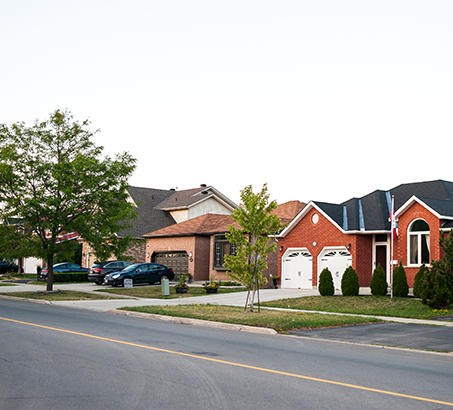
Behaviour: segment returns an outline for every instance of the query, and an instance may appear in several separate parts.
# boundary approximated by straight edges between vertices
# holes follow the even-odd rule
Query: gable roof
[[[230,225],[239,226],[233,220],[230,215],[214,214],[208,213],[168,227],[143,235],[144,238],[159,237],[182,236],[207,235],[211,235],[217,233],[225,233]]]
[[[390,232],[390,227],[391,197],[394,196],[396,216],[400,215],[416,201],[422,204],[441,219],[447,220],[443,227],[453,226],[453,205],[453,182],[438,180],[398,185],[389,191],[377,190],[360,198],[353,198],[340,204],[335,204],[311,201],[279,236],[283,237],[292,230],[295,225],[307,214],[310,209],[315,208],[322,213],[344,233],[369,233]]]
[[[213,187],[207,187],[203,185],[197,188],[179,191],[137,187],[129,186],[128,191],[131,202],[135,204],[139,216],[131,222],[133,226],[118,233],[119,236],[130,235],[135,238],[141,237],[145,234],[178,224],[171,215],[170,211],[180,209],[186,209],[202,202],[210,198],[214,198],[233,211],[236,207],[236,205]]]
[[[233,211],[238,206],[218,191],[212,186],[207,187],[202,185],[201,187],[192,189],[177,191],[173,191],[172,195],[169,196],[159,204],[158,209],[168,211],[182,209],[186,209],[191,207],[210,198],[214,198],[222,203]]]

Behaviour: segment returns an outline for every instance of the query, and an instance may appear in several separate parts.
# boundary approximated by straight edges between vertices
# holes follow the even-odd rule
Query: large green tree
[[[226,236],[230,243],[235,244],[235,254],[225,256],[225,265],[231,278],[238,281],[247,287],[248,291],[245,307],[250,306],[250,311],[253,312],[255,295],[258,295],[258,310],[259,308],[259,288],[267,282],[262,273],[267,267],[267,256],[276,249],[276,244],[271,242],[269,236],[278,233],[283,227],[278,216],[271,214],[277,207],[276,201],[269,201],[269,196],[266,183],[259,193],[254,193],[251,185],[241,191],[241,202],[238,208],[234,210],[231,217],[239,225],[239,229],[231,225]]]
[[[127,152],[118,154],[113,158],[102,156],[103,147],[95,145],[92,138],[98,131],[90,131],[90,122],[86,120],[80,123],[74,120],[70,112],[57,109],[47,120],[40,122],[36,120],[31,127],[22,122],[0,126],[0,254],[5,257],[36,256],[46,258],[48,266],[47,290],[52,290],[54,256],[59,249],[59,239],[63,233],[77,232],[91,245],[98,256],[120,255],[129,245],[131,238],[118,236],[118,232],[127,227],[135,214],[134,206],[127,201],[128,180],[135,168],[136,160]]]

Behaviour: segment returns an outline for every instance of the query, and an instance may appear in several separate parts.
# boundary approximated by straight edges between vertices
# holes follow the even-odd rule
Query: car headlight
[[[111,276],[112,279],[116,279],[120,277],[120,274],[116,274]]]

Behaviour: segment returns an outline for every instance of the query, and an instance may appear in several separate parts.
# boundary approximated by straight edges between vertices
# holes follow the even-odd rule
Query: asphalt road
[[[4,410],[33,409],[198,409],[338,409],[434,409],[453,408],[453,357],[448,355],[346,344],[287,336],[274,336],[195,326],[190,326],[112,314],[10,300],[0,299],[0,408]]]

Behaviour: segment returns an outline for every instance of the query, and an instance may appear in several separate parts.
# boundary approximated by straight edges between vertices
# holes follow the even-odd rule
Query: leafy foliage
[[[350,266],[345,270],[341,282],[341,288],[343,296],[357,296],[359,293],[359,282],[357,273],[355,269]]]
[[[443,255],[442,259],[432,262],[432,266],[430,270],[426,270],[420,280],[418,291],[423,303],[426,304],[432,308],[439,309],[449,308],[453,298],[453,235],[446,236],[442,230],[440,238],[439,244],[443,251]]]
[[[229,270],[228,275],[234,280],[240,282],[248,288],[247,302],[251,291],[250,306],[250,311],[253,312],[255,294],[267,281],[261,273],[267,268],[267,256],[276,249],[276,243],[270,244],[269,235],[275,234],[283,228],[280,219],[271,212],[278,207],[276,201],[269,202],[269,195],[267,191],[267,183],[259,193],[253,193],[252,186],[248,186],[241,191],[241,205],[230,215],[240,227],[230,225],[229,232],[225,234],[230,243],[235,245],[236,251],[234,255],[226,255],[224,266]]]
[[[40,122],[36,120],[33,126],[28,127],[22,122],[9,126],[0,124],[0,202],[4,205],[0,212],[1,227],[0,238],[0,255],[14,257],[36,256],[46,258],[49,267],[47,289],[52,291],[54,254],[66,248],[59,246],[65,233],[77,232],[91,245],[99,258],[109,257],[113,254],[118,257],[128,247],[131,238],[118,235],[135,215],[134,206],[127,202],[128,179],[135,168],[135,160],[127,153],[118,154],[114,159],[101,157],[103,147],[97,146],[91,140],[95,133],[89,130],[90,121],[75,122],[70,112],[57,110],[46,121]]]
[[[415,274],[413,289],[413,293],[414,297],[419,298],[421,298],[420,291],[420,286],[423,278],[427,273],[428,269],[424,263],[420,268],[416,275]]]
[[[330,296],[334,295],[335,291],[333,280],[330,270],[328,268],[324,268],[319,277],[319,281],[318,290],[321,296]]]
[[[378,264],[378,265],[374,271],[372,277],[370,284],[370,287],[372,295],[381,296],[385,296],[387,293],[388,284],[386,280],[386,275],[384,270],[380,264]]]
[[[401,260],[399,266],[394,269],[393,276],[393,296],[398,297],[407,297],[409,290],[408,284],[407,281],[407,277],[403,266]]]

